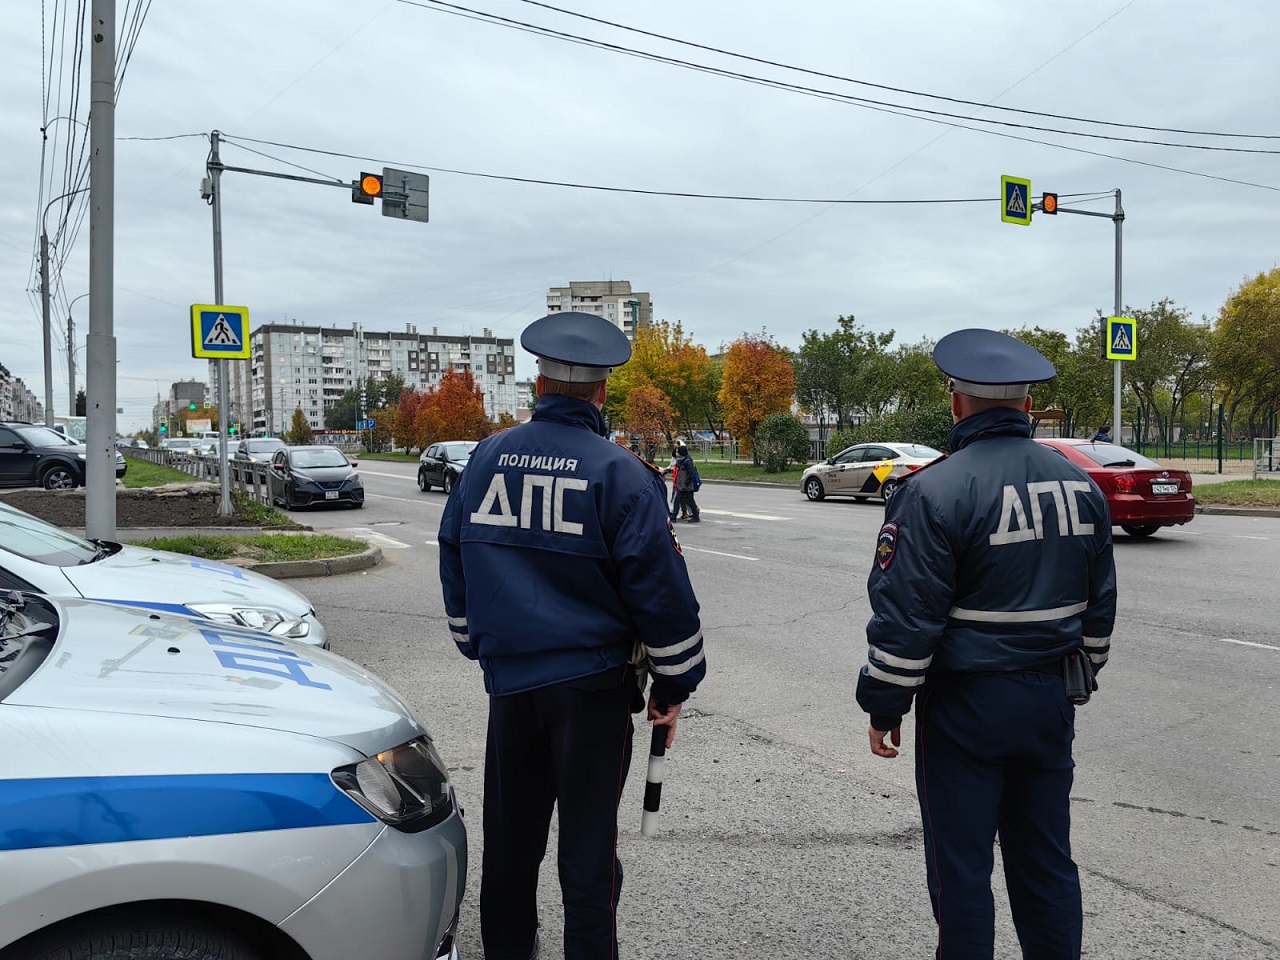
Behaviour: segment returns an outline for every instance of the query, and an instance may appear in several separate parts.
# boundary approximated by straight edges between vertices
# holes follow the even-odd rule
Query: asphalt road
[[[797,491],[707,483],[699,495],[704,523],[678,530],[701,603],[709,661],[708,680],[688,705],[668,767],[661,836],[647,841],[638,835],[647,736],[640,737],[621,817],[620,854],[627,871],[619,922],[625,957],[914,959],[932,955],[933,925],[928,908],[910,749],[893,762],[871,757],[852,689],[865,655],[866,579],[883,510],[879,502],[806,502]],[[1280,565],[1280,519],[1206,516],[1141,542],[1116,533],[1120,613],[1101,692],[1078,715],[1073,839],[1084,888],[1087,957],[1280,958],[1280,738],[1275,722],[1280,666],[1276,572]],[[479,667],[459,656],[449,640],[438,584],[435,536],[445,497],[416,490],[413,465],[366,461],[361,467],[369,496],[365,509],[299,513],[314,528],[359,533],[382,547],[387,563],[363,574],[294,583],[314,600],[340,652],[377,673],[406,694],[441,744],[470,815],[472,868],[460,942],[465,956],[482,957],[477,915],[485,703]],[[561,915],[553,854],[543,870],[544,956],[559,956]],[[998,957],[1018,956],[997,869]]]

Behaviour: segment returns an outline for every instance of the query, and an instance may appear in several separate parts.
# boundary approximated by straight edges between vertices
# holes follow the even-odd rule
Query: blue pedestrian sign
[[[193,304],[191,308],[192,336],[192,356],[197,358],[216,359],[249,359],[251,354],[248,332],[249,319],[247,307],[219,305]]]
[[[1124,361],[1135,360],[1137,346],[1136,321],[1131,318],[1119,317],[1106,317],[1106,359]]]
[[[1027,225],[1031,223],[1032,210],[1031,199],[1031,180],[1006,175],[1001,177],[1001,189],[1002,205],[1001,218],[1003,222]]]
[[[376,419],[362,419],[357,421],[356,426],[357,430],[372,430],[376,428],[377,424]]]

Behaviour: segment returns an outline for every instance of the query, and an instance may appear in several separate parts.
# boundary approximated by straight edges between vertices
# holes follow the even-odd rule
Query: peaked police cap
[[[579,312],[552,313],[536,321],[524,330],[521,336],[521,346],[538,358],[539,372],[548,378],[567,382],[592,382],[607,379],[613,369],[626,363],[630,358],[632,350],[630,342],[621,329],[601,316]]]
[[[971,396],[990,399],[1015,399],[1027,395],[1030,384],[1048,381],[1057,375],[1052,363],[1037,350],[1015,338],[993,330],[972,328],[954,332],[943,337],[934,348],[933,358],[938,367],[953,380],[952,390]]]

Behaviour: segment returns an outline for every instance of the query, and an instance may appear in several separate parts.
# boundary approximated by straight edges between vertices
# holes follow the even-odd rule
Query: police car
[[[0,957],[27,960],[111,957],[284,960],[424,960],[457,957],[453,936],[467,868],[466,832],[453,788],[431,736],[393,689],[337,655],[239,627],[124,607],[11,592],[0,597],[0,722],[5,733],[0,779],[0,852],[5,868],[0,893]]]
[[[270,578],[223,563],[106,541],[90,541],[73,535],[0,501],[0,590],[23,590],[59,596],[74,596],[192,616],[263,630],[316,646],[328,647],[327,636],[309,601],[298,592]]]

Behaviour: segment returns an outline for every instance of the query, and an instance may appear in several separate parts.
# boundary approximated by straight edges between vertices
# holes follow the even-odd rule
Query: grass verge
[[[238,490],[231,490],[231,496],[236,514],[248,523],[259,526],[268,527],[296,528],[301,526],[288,516],[275,508],[266,506]]]
[[[418,462],[419,457],[419,453],[389,452],[384,452],[370,453],[358,452],[350,455],[355,457],[358,461],[369,460],[373,460],[399,462]]]
[[[748,481],[776,484],[785,486],[790,485],[799,486],[801,476],[808,464],[794,465],[783,471],[775,473],[767,473],[763,468],[747,463],[724,462],[695,460],[699,474],[704,479]],[[666,462],[657,464],[660,468],[665,466]]]
[[[1257,480],[1241,480],[1202,484],[1194,487],[1194,495],[1199,503],[1235,506],[1247,506],[1280,508],[1280,481],[1265,479]]]
[[[149,461],[126,457],[128,468],[126,474],[122,479],[123,486],[130,489],[154,487],[176,482],[192,483],[195,479],[187,474],[167,466],[155,464]]]
[[[215,560],[242,559],[267,562],[312,559],[325,559],[360,553],[368,547],[364,542],[327,535],[283,534],[260,534],[248,536],[196,534],[185,536],[134,541],[135,545]]]

